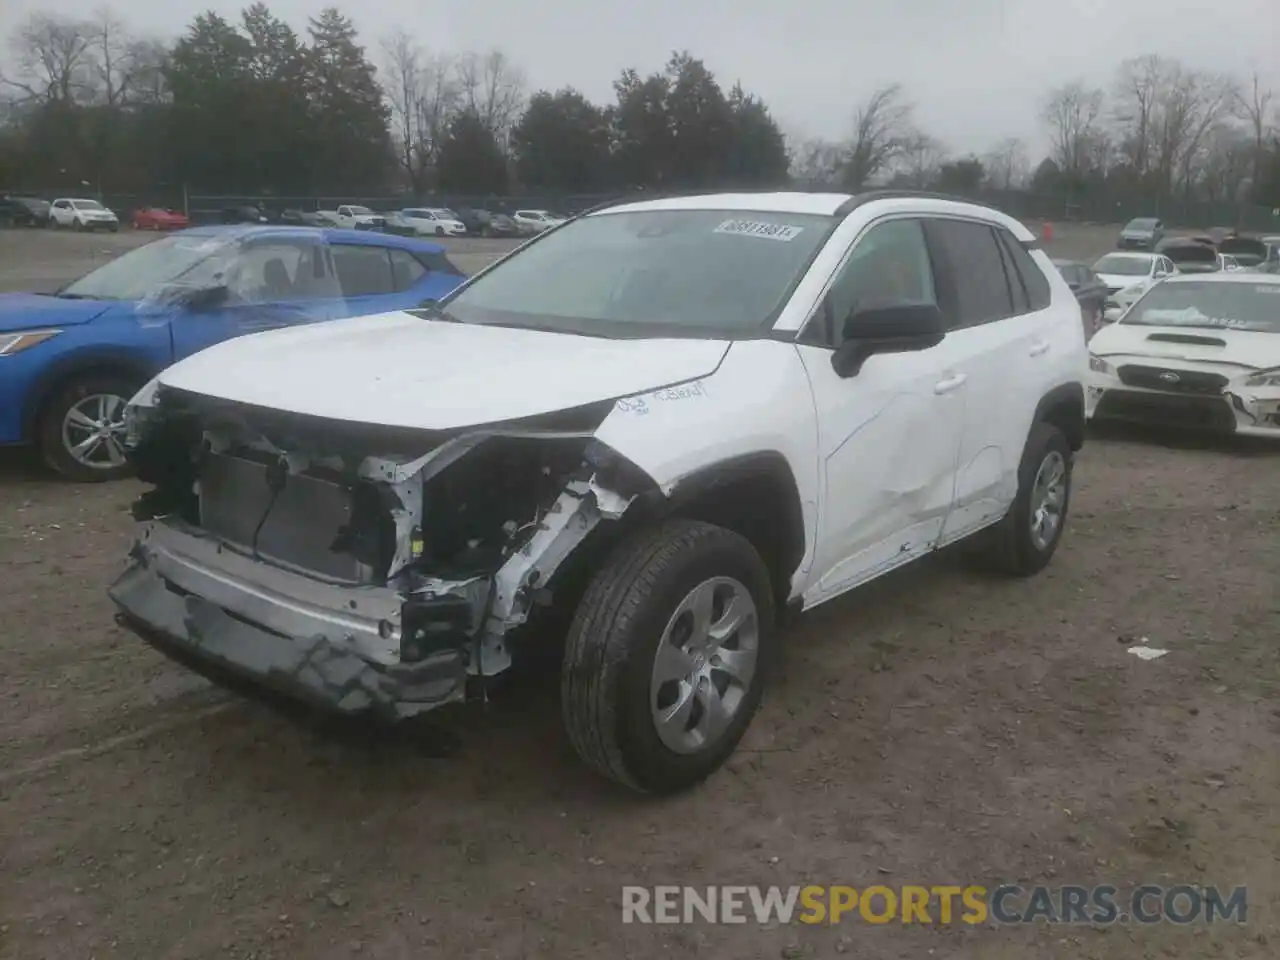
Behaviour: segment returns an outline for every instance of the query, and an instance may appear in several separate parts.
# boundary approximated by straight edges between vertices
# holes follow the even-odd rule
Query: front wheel
[[[693,786],[718,769],[737,747],[759,705],[774,650],[774,604],[769,572],[749,541],[727,529],[696,521],[672,520],[619,546],[586,590],[570,628],[562,668],[562,717],[570,740],[580,757],[602,775],[638,791],[667,795]]]
[[[87,375],[66,385],[55,393],[42,411],[38,426],[38,440],[43,458],[50,468],[65,478],[81,482],[99,482],[120,479],[131,472],[124,453],[125,426],[123,410],[136,389],[136,384],[125,378],[112,375]]]
[[[1065,435],[1054,425],[1041,421],[1033,425],[1020,463],[1018,493],[1009,511],[999,523],[981,534],[980,557],[990,569],[1010,576],[1025,577],[1038,573],[1048,565],[1059,544],[1064,531],[1070,499],[1073,465],[1073,453]]]

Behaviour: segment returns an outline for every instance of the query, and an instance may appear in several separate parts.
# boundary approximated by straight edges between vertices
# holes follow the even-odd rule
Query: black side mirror
[[[230,294],[229,288],[224,284],[192,290],[185,298],[186,307],[194,311],[199,311],[213,309],[226,302]]]
[[[932,304],[906,304],[855,310],[845,321],[843,328],[843,341],[832,357],[833,370],[842,378],[849,378],[857,375],[868,358],[876,354],[914,352],[929,349],[942,341],[947,331],[946,320],[937,306]]]

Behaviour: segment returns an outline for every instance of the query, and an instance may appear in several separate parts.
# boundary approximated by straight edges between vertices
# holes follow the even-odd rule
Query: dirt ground
[[[203,684],[114,626],[104,589],[122,567],[136,485],[74,486],[51,481],[19,456],[6,458],[0,471],[0,573],[6,586],[0,643],[5,675],[0,701],[0,958],[488,958],[759,957],[994,958],[1274,958],[1280,938],[1280,768],[1277,763],[1280,534],[1280,454],[1250,444],[1198,445],[1144,435],[1093,436],[1079,460],[1068,533],[1050,569],[1026,583],[991,580],[941,557],[814,611],[790,632],[782,668],[740,752],[702,788],[673,800],[634,799],[598,782],[576,763],[559,728],[554,675],[535,675],[407,734],[296,722]],[[622,884],[1116,884],[1248,885],[1249,923],[1155,927],[956,926],[646,926],[621,924]],[[120,249],[133,237],[52,237],[18,243],[0,232],[0,281],[11,287],[73,275],[103,249]],[[1053,252],[1069,257],[1104,253],[1108,236],[1063,236]],[[1170,653],[1148,663],[1125,651],[1143,637]]]

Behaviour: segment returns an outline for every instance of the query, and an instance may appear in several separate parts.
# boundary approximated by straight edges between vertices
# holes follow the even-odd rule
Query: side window
[[[233,276],[228,280],[228,287],[236,298],[251,302],[286,300],[312,296],[311,268],[312,262],[310,249],[300,244],[281,242],[263,242],[247,246],[236,259]]]
[[[458,267],[442,252],[420,253],[414,257],[424,265],[429,272],[465,276],[466,274]]]
[[[995,232],[1001,243],[1002,247],[1010,257],[1017,274],[1026,290],[1030,310],[1036,312],[1049,308],[1051,295],[1049,283],[1040,268],[1020,242],[1009,231],[996,227]]]
[[[388,253],[390,257],[393,277],[394,290],[397,292],[405,290],[417,283],[428,272],[426,266],[406,251],[395,249],[389,249]]]
[[[343,295],[347,297],[373,296],[392,293],[395,289],[390,259],[385,248],[374,246],[334,244],[331,248],[334,266]]]
[[[827,292],[819,311],[811,321],[804,340],[838,347],[842,341],[844,321],[858,308],[910,304],[937,304],[934,276],[921,222],[911,219],[896,219],[874,226],[858,240]]]
[[[1030,312],[1027,290],[1012,261],[1011,252],[997,239],[995,245],[1001,260],[1005,280],[1011,298],[1012,315],[1020,315]],[[1072,265],[1062,270],[1063,278],[1070,284],[1078,284],[1079,278],[1076,266]]]
[[[940,219],[928,221],[928,229],[936,248],[945,261],[955,300],[952,306],[952,327],[963,328],[1006,319],[1014,314],[1014,306],[1009,283],[1006,278],[1004,259],[994,230],[990,225],[966,221]]]

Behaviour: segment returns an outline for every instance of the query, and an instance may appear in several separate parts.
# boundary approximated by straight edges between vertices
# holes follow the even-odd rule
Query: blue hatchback
[[[122,447],[124,405],[136,390],[167,365],[223,340],[271,328],[412,308],[450,293],[466,278],[438,244],[380,233],[293,227],[200,227],[176,233],[126,253],[53,294],[0,294],[0,444],[37,443],[46,462],[61,475],[78,480],[109,480],[128,473]]]

